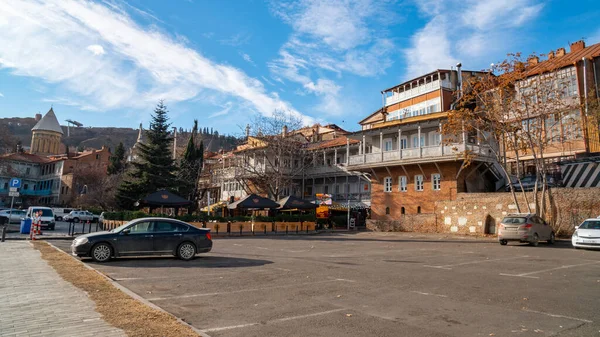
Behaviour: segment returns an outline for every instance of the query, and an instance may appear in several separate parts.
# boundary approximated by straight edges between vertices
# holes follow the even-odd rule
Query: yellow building
[[[44,156],[47,155],[56,155],[60,154],[61,143],[63,132],[61,127],[52,108],[51,108],[38,122],[32,129],[31,154],[36,154]]]

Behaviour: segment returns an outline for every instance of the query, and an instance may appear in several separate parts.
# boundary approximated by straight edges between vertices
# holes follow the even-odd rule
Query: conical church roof
[[[36,130],[53,131],[58,133],[63,134],[62,128],[61,127],[52,108],[43,116],[43,117],[32,129],[32,131]]]

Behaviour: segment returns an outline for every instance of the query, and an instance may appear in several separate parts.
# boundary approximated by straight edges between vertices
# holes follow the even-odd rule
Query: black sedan
[[[139,218],[131,221],[110,231],[93,233],[76,237],[71,246],[72,254],[81,257],[90,257],[99,262],[108,261],[111,257],[149,255],[174,255],[183,260],[191,260],[196,254],[209,252],[212,248],[212,240],[209,229],[197,228],[181,221],[167,218]]]

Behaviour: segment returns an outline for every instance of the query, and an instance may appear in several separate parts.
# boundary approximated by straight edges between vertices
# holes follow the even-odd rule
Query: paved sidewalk
[[[27,241],[7,241],[0,244],[0,337],[27,336],[126,336],[125,332],[106,323],[95,309],[95,303],[88,297],[86,293],[60,277],[55,271]]]

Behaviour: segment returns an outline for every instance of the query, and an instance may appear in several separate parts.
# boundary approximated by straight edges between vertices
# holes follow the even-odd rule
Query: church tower
[[[56,155],[60,154],[60,148],[63,132],[52,108],[38,121],[38,122],[32,129],[32,137],[30,153],[41,155]]]

